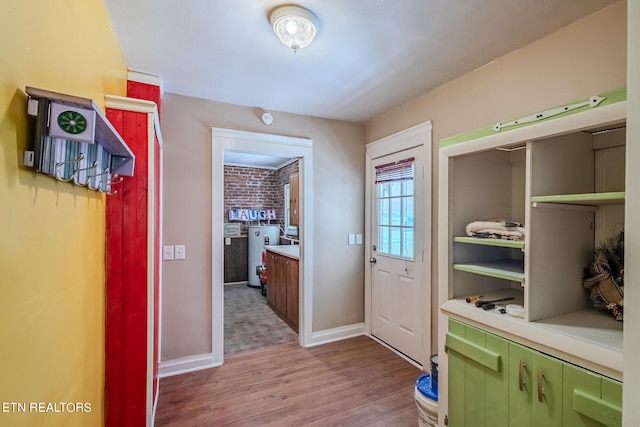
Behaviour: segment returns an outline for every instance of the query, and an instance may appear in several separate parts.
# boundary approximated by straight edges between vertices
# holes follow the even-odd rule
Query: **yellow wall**
[[[105,199],[103,195],[35,173],[21,166],[22,151],[28,146],[30,132],[27,125],[25,85],[90,98],[103,108],[105,94],[125,95],[126,69],[102,0],[2,0],[0,9],[0,425],[101,426],[104,414],[104,229]],[[61,411],[60,402],[80,402],[90,413],[30,412],[32,403],[57,404],[50,409]],[[17,412],[20,408],[11,403],[26,404],[26,413]]]

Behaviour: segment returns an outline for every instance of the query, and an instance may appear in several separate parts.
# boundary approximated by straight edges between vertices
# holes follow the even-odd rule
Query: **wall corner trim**
[[[342,340],[352,338],[363,335],[365,335],[364,330],[364,323],[358,323],[325,330],[312,333],[311,343],[303,346],[307,348]]]
[[[220,364],[215,364],[212,353],[200,354],[202,355],[187,356],[175,359],[160,362],[158,369],[158,377],[161,378],[178,375],[182,374],[215,367],[222,365]]]

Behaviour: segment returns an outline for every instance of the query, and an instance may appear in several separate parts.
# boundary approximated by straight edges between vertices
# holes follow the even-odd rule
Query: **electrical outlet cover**
[[[185,249],[185,245],[175,245],[175,259],[178,260],[182,260],[186,259]]]
[[[174,258],[174,246],[164,246],[163,249],[163,260],[173,260]]]

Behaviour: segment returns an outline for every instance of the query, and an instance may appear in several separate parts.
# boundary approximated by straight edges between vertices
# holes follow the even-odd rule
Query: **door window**
[[[401,258],[413,260],[414,256],[414,157],[378,166],[376,166],[376,185],[377,203],[378,253]]]

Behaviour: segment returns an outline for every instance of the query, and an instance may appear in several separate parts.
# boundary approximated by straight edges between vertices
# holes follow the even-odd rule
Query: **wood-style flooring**
[[[245,284],[224,285],[224,354],[228,355],[256,349],[273,345],[296,342],[298,341],[298,334],[287,325],[267,304],[265,296],[261,295],[260,289],[249,287]]]
[[[418,414],[413,395],[415,381],[422,371],[370,338],[362,336],[305,349],[296,343],[278,345],[225,357],[224,364],[219,367],[161,379],[155,426],[323,426],[419,426]]]

